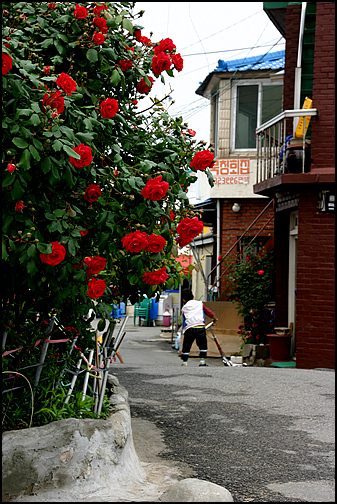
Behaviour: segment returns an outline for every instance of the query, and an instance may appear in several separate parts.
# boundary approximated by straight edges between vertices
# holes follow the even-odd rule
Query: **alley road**
[[[170,339],[160,337],[161,327],[134,327],[130,318],[126,328],[126,335],[119,350],[124,364],[117,359],[111,364],[110,371],[128,391],[136,451],[141,448],[143,458],[151,447],[135,439],[147,436],[136,430],[143,424],[156,426],[160,431],[165,445],[159,456],[163,460],[175,462],[190,470],[190,475],[226,487],[231,493],[235,502],[335,502],[334,480],[335,396],[335,372],[330,370],[304,370],[292,368],[225,367],[220,358],[208,358],[209,367],[199,367],[199,358],[190,358],[187,368],[182,366],[178,353],[171,345]]]

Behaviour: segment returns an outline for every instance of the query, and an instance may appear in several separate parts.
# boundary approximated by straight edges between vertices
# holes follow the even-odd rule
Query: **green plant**
[[[178,244],[188,242],[201,231],[202,223],[190,204],[186,193],[198,170],[203,170],[212,186],[213,180],[210,170],[214,156],[205,146],[205,142],[197,142],[182,117],[172,118],[165,107],[165,99],[152,98],[152,105],[142,110],[142,99],[151,92],[152,83],[159,77],[164,83],[164,73],[172,77],[183,68],[183,60],[170,39],[153,42],[140,34],[142,27],[136,23],[143,13],[134,13],[134,4],[127,2],[80,6],[69,2],[4,2],[2,21],[2,116],[3,138],[2,161],[3,170],[2,287],[2,334],[6,334],[5,351],[17,351],[3,361],[3,370],[35,364],[40,350],[37,341],[45,338],[46,324],[56,315],[65,327],[76,328],[81,348],[93,346],[90,322],[85,317],[91,308],[102,317],[99,328],[110,320],[111,303],[130,300],[134,304],[143,293],[150,297],[178,285],[187,273],[175,258]],[[60,328],[55,324],[48,336],[52,338]]]
[[[83,318],[92,307],[106,319],[110,303],[128,299],[134,303],[143,292],[150,297],[159,290],[178,285],[184,275],[182,268],[173,256],[179,222],[196,215],[186,196],[187,187],[197,178],[193,173],[202,168],[213,183],[209,168],[214,154],[207,154],[207,165],[200,168],[190,165],[196,153],[206,153],[203,142],[196,143],[180,116],[173,120],[160,101],[153,97],[149,111],[138,110],[143,97],[150,92],[153,80],[160,77],[164,81],[163,68],[153,63],[160,53],[171,63],[164,69],[169,76],[182,68],[175,46],[153,43],[140,35],[140,27],[135,21],[141,14],[133,14],[133,3],[111,3],[98,11],[94,4],[78,9],[74,3],[3,3],[3,110],[3,228],[2,255],[4,263],[3,293],[4,325],[12,318],[16,333],[21,332],[31,311],[43,313],[45,321],[52,309],[56,310],[64,325],[76,326],[84,340],[87,323]],[[149,244],[132,252],[121,240],[141,232]],[[152,248],[149,238],[163,237],[163,248]]]
[[[257,254],[250,247],[244,254],[244,256],[240,256],[237,262],[230,266],[227,276],[232,286],[232,291],[231,300],[238,305],[238,313],[243,316],[244,322],[238,328],[238,333],[242,336],[243,344],[247,343],[262,344],[268,343],[267,334],[272,332],[274,322],[273,319],[273,313],[267,305],[274,299],[274,278],[275,274],[274,257],[273,252],[266,253],[265,250]]]

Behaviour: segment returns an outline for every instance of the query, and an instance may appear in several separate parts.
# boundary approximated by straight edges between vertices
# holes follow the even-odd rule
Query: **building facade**
[[[335,4],[331,2],[288,3],[266,2],[263,9],[286,39],[283,108],[283,113],[271,119],[257,128],[258,160],[257,177],[254,192],[274,199],[274,246],[276,262],[276,326],[288,326],[290,321],[294,320],[292,348],[296,356],[296,366],[300,368],[335,368],[335,113],[334,109],[335,87]],[[309,107],[304,113],[299,111],[306,102]]]
[[[206,77],[195,93],[210,99],[210,138],[216,161],[211,169],[214,180],[214,187],[210,187],[204,174],[199,172],[197,195],[200,197],[194,201],[194,208],[202,211],[201,217],[206,225],[212,229],[194,240],[196,260],[199,264],[198,271],[193,273],[192,283],[196,297],[206,300],[229,300],[230,290],[226,282],[226,268],[251,241],[258,250],[273,239],[274,215],[271,199],[267,196],[256,194],[253,189],[256,181],[257,161],[255,128],[282,111],[283,93],[284,51],[275,51],[256,56],[228,61],[219,60],[217,68]]]

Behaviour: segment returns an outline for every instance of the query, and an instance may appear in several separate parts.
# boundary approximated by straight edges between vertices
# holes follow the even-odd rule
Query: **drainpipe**
[[[221,237],[220,220],[220,200],[218,197],[217,202],[217,252],[217,262],[219,262],[218,259],[219,255],[220,257],[221,249],[220,245],[221,241]],[[217,271],[216,276],[217,274],[217,279],[219,279],[221,274],[221,267],[220,262],[217,267]],[[219,296],[219,293],[220,283],[221,282],[217,281],[217,296]]]
[[[297,66],[295,69],[295,73],[294,96],[294,109],[300,109],[301,107],[300,101],[301,87],[301,72],[302,52],[303,40],[305,21],[306,8],[307,2],[302,2],[301,7],[301,15],[299,37],[298,45],[297,62]],[[299,119],[299,117],[294,117],[293,122],[293,131],[295,132]]]

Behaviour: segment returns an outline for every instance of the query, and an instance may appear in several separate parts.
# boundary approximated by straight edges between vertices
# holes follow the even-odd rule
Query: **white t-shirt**
[[[182,308],[182,312],[184,316],[184,322],[183,333],[188,329],[192,327],[197,327],[195,326],[204,327],[205,325],[205,317],[203,307],[203,302],[196,300],[189,300]]]

